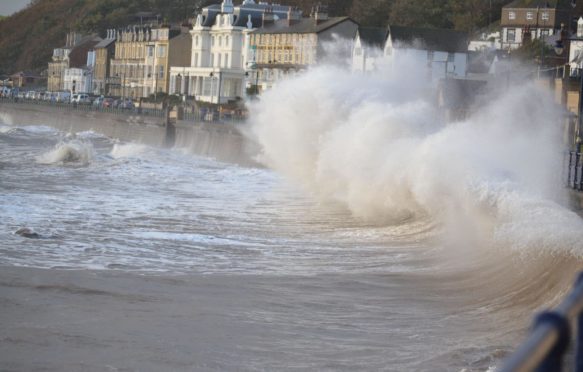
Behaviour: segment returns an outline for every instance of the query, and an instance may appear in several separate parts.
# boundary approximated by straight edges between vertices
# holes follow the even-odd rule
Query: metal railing
[[[569,188],[579,191],[583,191],[583,161],[582,154],[574,151],[570,151],[567,155],[567,170],[566,183]]]
[[[1,97],[0,102],[7,102],[15,104],[43,106],[51,107],[61,111],[70,111],[101,112],[122,115],[138,115],[163,118],[166,116],[166,110],[162,109],[158,109],[139,107],[130,109],[122,108],[97,106],[90,104],[75,104],[46,100],[38,100],[9,97]],[[230,122],[235,123],[243,121],[245,118],[242,116],[237,116],[221,113],[205,108],[184,107],[182,120],[190,122],[208,122],[225,123]]]
[[[563,365],[563,360],[571,342],[572,335],[576,335],[576,341],[574,347],[574,371],[583,372],[583,273],[580,273],[572,290],[563,301],[553,310],[546,311],[536,316],[530,335],[526,341],[508,358],[498,372],[524,372],[528,371],[547,372],[561,372]],[[576,327],[572,324],[576,319]],[[577,333],[573,332],[575,327]]]

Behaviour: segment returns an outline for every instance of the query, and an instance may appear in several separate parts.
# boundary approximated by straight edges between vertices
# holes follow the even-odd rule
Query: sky
[[[0,15],[10,15],[19,10],[25,7],[31,1],[29,0],[0,0]]]

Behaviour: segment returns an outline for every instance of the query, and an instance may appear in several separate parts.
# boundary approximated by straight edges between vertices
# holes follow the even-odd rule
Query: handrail
[[[583,271],[578,277],[572,290],[562,302],[553,310],[546,311],[540,314],[535,318],[530,336],[505,362],[499,372],[522,372],[531,371],[544,372],[551,371],[556,372],[562,370],[563,357],[569,346],[572,333],[577,335],[575,347],[575,372],[583,372]],[[577,329],[575,333],[572,329],[572,322],[576,319]]]
[[[104,112],[119,115],[138,115],[163,118],[166,114],[166,110],[146,108],[137,108],[129,109],[105,107],[96,107],[91,104],[73,104],[61,102],[8,97],[0,97],[0,103],[5,102],[16,104],[23,104],[52,107],[66,111],[85,111]],[[218,112],[201,108],[196,109],[185,110],[183,120],[191,122],[202,122],[225,123],[230,122],[235,123],[244,122],[244,117],[235,116],[224,114],[222,115]]]

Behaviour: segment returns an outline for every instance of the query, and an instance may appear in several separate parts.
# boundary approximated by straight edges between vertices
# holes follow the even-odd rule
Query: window
[[[508,19],[511,20],[515,20],[516,18],[516,13],[514,11],[510,11],[508,14]]]
[[[360,47],[356,47],[358,48],[355,48],[355,54],[356,56],[360,56],[362,52],[361,48]]]
[[[212,36],[211,39],[211,46],[214,46],[215,44],[215,36]]]
[[[229,67],[228,64],[228,54],[225,54],[224,57],[224,67]]]
[[[198,53],[195,53],[194,55],[194,59],[193,61],[194,67],[198,67],[199,66],[198,59]]]
[[[157,56],[158,58],[162,58],[166,56],[166,47],[164,46],[158,46],[157,52]]]
[[[228,47],[229,45],[229,40],[230,42],[228,34],[225,39],[225,46]]]
[[[197,36],[199,35],[195,36],[195,46],[198,46],[199,44],[199,36]]]
[[[447,61],[450,62],[454,62],[455,58],[455,54],[453,53],[448,53]]]
[[[164,67],[163,65],[159,65],[159,71],[158,75],[160,79],[163,79],[164,77]]]
[[[543,21],[548,21],[549,19],[549,13],[547,12],[543,12],[542,15],[542,17],[541,17]]]
[[[221,47],[222,45],[222,36],[219,36],[218,39],[218,46]]]
[[[218,67],[221,67],[222,57],[222,56],[219,52],[218,57]]]
[[[154,55],[154,46],[148,46],[148,57],[153,57]]]
[[[533,12],[530,12],[530,11],[526,13],[526,19],[529,20],[533,20]]]
[[[214,54],[215,53],[211,54],[210,62],[210,66],[214,66],[214,62],[215,58],[214,59]]]
[[[507,32],[507,42],[514,42],[516,37],[515,30],[516,29],[508,29]]]

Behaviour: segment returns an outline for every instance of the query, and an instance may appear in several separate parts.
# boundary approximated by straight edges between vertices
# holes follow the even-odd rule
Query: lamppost
[[[220,71],[216,73],[218,74],[218,90],[217,99],[217,103],[219,106],[220,108],[221,101],[220,103],[221,97],[221,91],[222,75]],[[214,74],[212,71],[209,76],[212,78],[213,76],[214,78]]]
[[[256,97],[258,94],[258,77],[259,71],[255,62],[250,62],[252,63],[249,63],[251,69],[254,70],[255,74],[255,84],[254,88],[255,92],[254,92]],[[247,71],[245,75],[246,75],[248,78],[249,74]]]
[[[155,70],[153,74],[149,73],[147,76],[149,77],[147,78],[154,78],[154,98],[156,103],[157,101],[157,74]]]
[[[180,97],[182,102],[184,102],[186,101],[186,97],[188,94],[187,92],[183,92],[183,91],[182,87],[183,83],[182,79],[185,78],[179,72],[175,77],[180,79],[180,88],[178,91]],[[176,86],[175,88],[176,91]],[[176,81],[175,84],[176,85]]]
[[[117,74],[115,76],[119,79],[120,83],[121,97],[123,102],[124,99],[125,101],[125,74],[121,73],[115,73]]]

